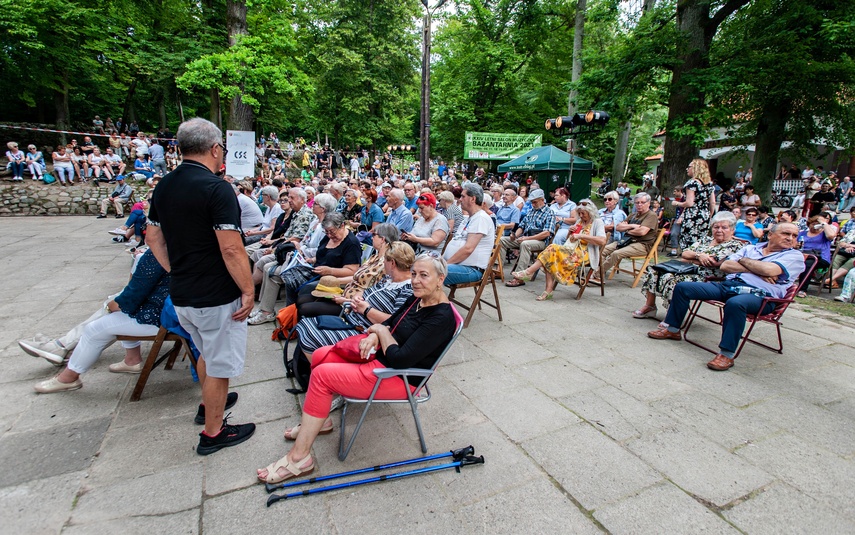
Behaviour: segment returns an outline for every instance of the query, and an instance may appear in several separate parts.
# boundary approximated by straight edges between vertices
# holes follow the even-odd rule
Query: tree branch
[[[706,25],[708,33],[710,31],[714,34],[721,23],[729,16],[742,7],[748,4],[751,0],[728,0],[708,21]]]

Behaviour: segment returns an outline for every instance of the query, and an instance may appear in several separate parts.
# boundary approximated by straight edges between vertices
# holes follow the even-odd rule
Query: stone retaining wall
[[[0,184],[0,216],[35,215],[98,215],[101,201],[109,196],[115,187],[111,184],[96,185],[86,184],[62,187],[58,182],[46,185],[39,181],[33,181],[28,178],[23,182]],[[149,188],[143,183],[135,184],[131,182],[136,200],[144,198]]]

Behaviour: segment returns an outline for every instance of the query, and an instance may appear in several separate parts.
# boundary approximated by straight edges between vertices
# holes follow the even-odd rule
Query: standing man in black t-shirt
[[[242,443],[254,433],[255,424],[228,425],[223,418],[223,412],[237,401],[237,393],[228,394],[229,380],[242,372],[246,353],[247,318],[253,307],[254,288],[241,234],[239,205],[231,186],[214,174],[223,164],[225,150],[221,130],[208,120],[195,118],[181,124],[177,133],[178,144],[184,162],[160,181],[151,201],[147,242],[158,261],[171,275],[170,292],[180,323],[190,334],[201,354],[196,365],[202,389],[202,403],[195,420],[205,425],[196,452],[207,456],[222,448]]]

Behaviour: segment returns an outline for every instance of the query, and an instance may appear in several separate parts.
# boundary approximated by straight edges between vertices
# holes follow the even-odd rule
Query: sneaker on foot
[[[121,227],[117,227],[116,229],[108,231],[108,233],[114,235],[119,236],[123,236],[127,233],[127,229],[122,229]]]
[[[58,376],[38,383],[34,386],[34,390],[38,393],[46,394],[65,391],[69,391],[79,389],[82,387],[82,383],[79,378],[71,383],[63,383],[59,381]]]
[[[124,243],[128,241],[126,237],[122,235],[123,236],[116,236],[113,238],[112,239],[113,242],[118,243]]]
[[[95,218],[100,219],[102,219],[108,217],[104,214],[100,214]]]
[[[256,315],[252,316],[248,320],[249,325],[256,325],[273,322],[276,316],[275,313],[266,313],[259,311]]]
[[[68,350],[60,345],[56,340],[52,340],[37,341],[35,338],[30,340],[19,340],[18,344],[25,352],[33,356],[44,358],[57,366],[61,366],[68,352]]]
[[[197,413],[194,420],[195,424],[204,425],[205,421],[205,406],[201,403],[198,408]],[[225,405],[224,410],[227,410],[233,407],[236,403],[238,399],[238,392],[231,392],[227,394],[227,399]]]
[[[112,364],[108,367],[109,371],[113,373],[118,373],[139,374],[142,370],[144,366],[144,362],[142,361],[135,365],[128,365],[123,360],[116,363]]]
[[[199,434],[200,440],[196,450],[199,455],[208,455],[217,451],[223,448],[237,445],[249,439],[253,434],[256,427],[254,423],[230,425],[227,422],[229,414],[223,419],[223,426],[218,434],[212,438],[203,431]]]

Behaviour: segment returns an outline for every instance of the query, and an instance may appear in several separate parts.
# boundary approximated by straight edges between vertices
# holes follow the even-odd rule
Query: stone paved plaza
[[[119,344],[110,347],[75,392],[37,396],[31,386],[57,371],[46,361],[23,354],[15,340],[39,333],[58,335],[85,318],[125,283],[132,258],[106,234],[118,221],[71,217],[0,219],[0,358],[4,371],[0,380],[0,532],[85,534],[394,533],[752,533],[855,533],[855,334],[852,321],[796,306],[786,314],[783,356],[752,345],[746,348],[731,371],[716,374],[703,365],[711,356],[683,342],[655,342],[644,335],[657,324],[628,314],[643,302],[625,275],[618,275],[601,298],[595,290],[574,302],[575,290],[560,287],[553,302],[534,302],[541,280],[516,289],[500,288],[505,320],[499,323],[490,309],[477,313],[432,381],[434,397],[421,411],[430,454],[472,444],[487,460],[483,465],[291,500],[265,507],[267,495],[253,471],[286,453],[282,429],[299,422],[299,403],[284,376],[279,343],[270,342],[271,325],[250,327],[246,372],[232,384],[241,399],[231,411],[233,422],[257,422],[257,433],[246,443],[202,458],[193,451],[201,428],[192,423],[200,393],[184,361],[171,370],[155,369],[141,401],[128,401],[137,376],[109,374],[107,366],[123,356]],[[420,456],[416,433],[407,407],[373,408],[348,460],[337,461],[338,433],[318,438],[314,449],[318,476]],[[698,336],[715,342],[719,331],[699,324]],[[762,325],[762,337],[769,339],[773,331]]]

